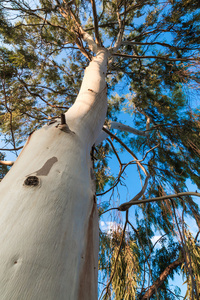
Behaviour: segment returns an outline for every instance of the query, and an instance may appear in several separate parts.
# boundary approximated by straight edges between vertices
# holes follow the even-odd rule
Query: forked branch
[[[143,196],[145,192],[148,185],[148,180],[149,182],[150,175],[148,174],[145,180],[145,182],[141,190],[131,201],[127,202],[124,203],[119,206],[118,209],[120,211],[127,211],[132,205],[132,203],[134,203]]]
[[[97,45],[90,34],[87,33],[83,28],[77,17],[73,11],[70,5],[64,0],[65,6],[64,8],[63,4],[62,6],[59,0],[56,0],[56,2],[59,8],[59,10],[63,17],[67,19],[68,16],[71,16],[72,20],[73,19],[75,26],[77,29],[77,34],[74,28],[74,30],[76,34],[76,39],[75,41],[78,47],[85,56],[90,59],[88,56],[88,54],[79,40],[79,38],[83,38],[83,39],[88,45],[90,50],[94,52],[95,54],[97,51]]]
[[[127,151],[128,152],[130,153],[135,160],[138,165],[143,171],[146,176],[148,175],[147,171],[146,170],[142,164],[141,164],[137,158],[137,156],[122,142],[118,137],[113,134],[108,130],[104,127],[103,126],[103,130],[110,136],[114,139],[118,141]]]
[[[116,52],[119,48],[121,45],[124,32],[125,25],[126,13],[126,0],[124,0],[124,17],[122,21],[121,16],[121,14],[119,12],[119,6],[118,8],[116,14],[117,12],[117,17],[119,26],[119,30],[115,44],[113,48],[111,48],[112,53],[113,52]]]

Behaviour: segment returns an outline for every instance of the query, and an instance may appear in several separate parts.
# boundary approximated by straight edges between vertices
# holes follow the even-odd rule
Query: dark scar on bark
[[[29,176],[29,178],[28,176],[24,182],[25,185],[30,186],[35,186],[39,185],[39,181],[38,177],[34,176]]]
[[[58,161],[57,157],[53,157],[49,159],[48,159],[42,167],[43,168],[41,168],[35,172],[33,173],[36,173],[37,176],[47,176],[51,169],[54,163],[56,163]]]

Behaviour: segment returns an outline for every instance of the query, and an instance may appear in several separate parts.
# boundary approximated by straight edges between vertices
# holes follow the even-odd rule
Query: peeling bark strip
[[[161,274],[151,287],[149,287],[149,288],[146,292],[142,297],[141,300],[146,300],[151,298],[155,292],[155,286],[157,290],[160,287],[164,281],[172,271],[182,264],[183,262],[184,261],[179,258],[173,262],[169,265],[167,267]]]
[[[86,246],[85,257],[83,257],[84,261],[84,265],[81,271],[80,278],[80,283],[78,296],[78,300],[93,300],[93,291],[90,287],[95,284],[94,279],[96,278],[95,273],[97,272],[96,267],[94,253],[94,246],[95,248],[94,242],[95,244],[94,237],[94,226],[95,226],[94,222],[95,222],[96,205],[94,202],[92,209],[89,219],[87,233],[87,239]]]
[[[56,158],[55,156],[51,158],[46,161],[42,168],[35,172],[37,176],[47,176],[51,169],[54,163],[56,163],[58,161],[57,156]]]

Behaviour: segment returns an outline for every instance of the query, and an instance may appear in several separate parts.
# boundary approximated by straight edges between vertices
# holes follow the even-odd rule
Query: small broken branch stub
[[[24,182],[25,185],[30,186],[38,186],[39,185],[39,181],[38,177],[34,176],[29,176],[29,178],[28,176]]]
[[[66,123],[65,114],[62,113],[61,116],[61,125],[65,125]]]

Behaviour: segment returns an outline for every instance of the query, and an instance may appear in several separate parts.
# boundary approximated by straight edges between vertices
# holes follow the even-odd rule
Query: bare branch
[[[165,270],[164,270],[153,284],[148,289],[142,297],[141,300],[146,300],[151,298],[149,297],[152,297],[156,290],[157,289],[158,289],[169,275],[170,274],[171,274],[174,269],[175,269],[183,263],[183,259],[178,258],[178,259],[173,262],[167,266]]]
[[[125,11],[120,14],[121,15],[123,15],[127,13],[136,9],[137,9],[141,8],[144,4],[144,1],[140,1],[140,2],[136,4],[132,4],[128,7],[127,7]]]
[[[125,125],[119,122],[111,121],[110,124],[110,129],[118,129],[122,131],[126,131],[132,133],[136,135],[142,136],[146,136],[146,132],[144,131],[138,130],[134,128],[127,125]]]
[[[134,205],[138,205],[138,204],[151,202],[167,199],[173,198],[181,196],[191,195],[200,197],[200,193],[192,192],[184,192],[180,193],[169,195],[158,197],[153,198],[145,199],[134,201],[133,201],[135,197],[131,200],[128,202],[124,203],[120,206],[117,208],[120,210],[125,210],[129,208],[130,208],[130,206]],[[124,208],[126,209],[121,209],[121,207]]]
[[[112,53],[113,56],[118,56],[127,58],[138,59],[158,59],[170,61],[200,61],[200,58],[186,57],[188,58],[170,58],[166,56],[157,56],[149,55],[145,56],[145,55],[143,56],[131,55],[119,53]]]
[[[23,148],[23,146],[20,147],[11,149],[1,148],[0,147],[0,151],[17,151]]]
[[[143,136],[147,136],[149,133],[149,126],[148,126],[146,131],[144,131],[138,130],[134,128],[127,125],[125,125],[119,122],[111,121],[110,121],[109,125],[109,129],[116,129],[123,131],[129,132],[134,134],[136,135]],[[106,134],[106,132],[102,130],[98,138],[95,143],[95,145],[97,145],[107,138],[109,135],[110,134]],[[104,128],[108,129],[108,127],[104,125],[103,128]]]
[[[62,106],[59,106],[51,104],[46,100],[39,94],[35,92],[32,92],[29,88],[29,87],[25,81],[20,78],[18,78],[21,83],[22,83],[29,94],[35,97],[38,97],[49,106],[53,108],[66,108]],[[68,110],[68,107],[67,108]]]
[[[125,165],[124,164],[121,163],[120,166],[119,174],[118,175],[115,181],[111,187],[107,190],[104,192],[96,194],[96,196],[100,196],[104,195],[115,188],[118,184],[120,181],[120,179],[125,170],[129,165],[136,164],[136,163],[144,161],[144,160],[148,154],[150,152],[159,146],[160,145],[157,145],[147,151],[144,156],[141,160],[133,160],[129,162],[126,164]],[[121,166],[122,165],[124,165],[124,166],[123,167],[122,169]],[[111,142],[108,138],[107,140],[110,142]],[[117,160],[121,162],[120,160],[120,159]]]
[[[200,230],[199,230],[196,235],[195,239],[193,240],[197,241],[198,235],[200,234]]]
[[[109,211],[113,210],[117,210],[119,208],[111,208],[107,210],[102,212],[101,214],[100,212],[100,216],[108,212]]]
[[[60,4],[58,0],[55,1],[59,4],[61,14],[65,17],[70,13],[70,14],[76,25],[78,29],[78,32],[85,42],[87,42],[88,45],[91,51],[94,51],[92,52],[97,53],[97,45],[93,39],[91,35],[86,32],[85,32],[78,19],[75,15],[70,6],[68,4],[67,7],[68,10],[67,10],[62,6]],[[79,48],[80,44],[80,42],[78,45]],[[76,42],[77,44],[77,41]]]
[[[143,196],[146,190],[150,176],[149,174],[148,174],[145,180],[145,182],[141,190],[133,199],[128,202],[126,202],[120,205],[118,208],[119,211],[125,211],[129,209],[133,204],[132,203],[136,204],[135,203],[136,201],[138,202],[137,200]]]
[[[14,164],[14,161],[4,161],[0,160],[0,164],[2,165],[11,166]]]
[[[146,176],[148,175],[147,171],[146,170],[142,164],[138,161],[137,157],[123,142],[116,136],[110,132],[110,131],[103,127],[103,130],[109,135],[120,143],[133,157],[138,165],[143,171]]]
[[[109,139],[107,139],[111,146],[116,156],[120,166],[120,172],[122,168],[122,163],[116,150],[111,140]]]
[[[143,46],[148,45],[158,45],[170,48],[174,49],[173,48],[181,50],[184,50],[185,48],[182,48],[175,46],[165,43],[161,42],[136,42],[128,41],[124,41],[123,40],[122,45],[131,45],[129,46],[134,45],[132,46],[137,45],[141,45],[141,46],[145,45]],[[194,50],[191,48],[186,48],[187,51],[188,50]]]
[[[117,22],[113,22],[115,21],[111,22],[110,22],[99,24],[98,25],[99,28],[112,27],[116,25],[117,24],[119,23]],[[86,28],[84,28],[85,33],[86,32],[92,30],[94,30],[94,26],[90,26]]]
[[[125,25],[126,11],[126,0],[125,3],[125,10],[123,22],[121,19],[121,16],[119,12],[119,6],[118,8],[116,14],[117,12],[117,17],[119,26],[119,30],[116,41],[114,46],[111,50],[111,51],[116,52],[119,48],[121,45],[122,40],[124,32]]]
[[[94,25],[95,37],[95,41],[98,46],[101,46],[101,42],[99,34],[98,19],[96,8],[96,5],[95,0],[90,0],[92,6],[94,21]]]

